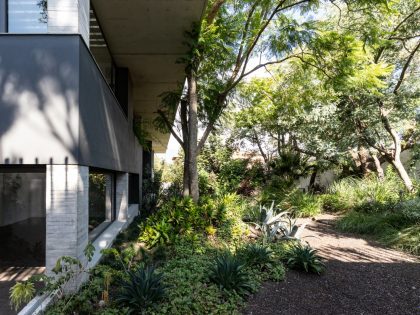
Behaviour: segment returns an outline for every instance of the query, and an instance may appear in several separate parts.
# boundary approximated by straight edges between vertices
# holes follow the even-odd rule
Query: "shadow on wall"
[[[64,163],[76,160],[78,153],[78,85],[77,60],[74,55],[77,51],[60,47],[59,43],[55,45],[46,42],[37,37],[25,39],[21,38],[5,37],[0,40],[11,43],[4,45],[9,49],[3,49],[0,55],[0,163],[40,164],[55,163]]]

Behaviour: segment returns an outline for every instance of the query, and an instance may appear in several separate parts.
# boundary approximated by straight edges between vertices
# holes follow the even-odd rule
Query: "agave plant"
[[[315,273],[320,274],[324,272],[326,267],[315,249],[311,248],[309,244],[304,245],[300,242],[293,245],[287,253],[286,264],[289,268],[293,269],[302,270],[306,272],[311,272]]]
[[[260,204],[258,217],[260,222],[252,222],[255,228],[260,232],[263,237],[263,243],[266,244],[268,240],[268,242],[272,241],[276,238],[293,238],[297,230],[296,221],[297,220],[293,220],[287,211],[277,213],[276,208],[273,201],[270,207],[268,208]]]
[[[246,295],[252,291],[252,289],[248,275],[244,269],[245,265],[240,258],[229,253],[224,253],[216,258],[215,263],[210,270],[210,280],[219,286],[219,288],[229,291],[234,291],[241,296]]]
[[[116,298],[116,302],[121,305],[129,308],[131,313],[136,314],[140,313],[145,308],[162,299],[165,293],[166,286],[163,284],[161,275],[156,273],[153,267],[143,267],[141,266],[135,270],[127,272],[128,278],[121,281],[120,284],[120,291]]]

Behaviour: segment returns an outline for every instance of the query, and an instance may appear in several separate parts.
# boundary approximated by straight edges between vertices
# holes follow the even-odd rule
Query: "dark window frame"
[[[112,175],[112,185],[111,194],[112,192],[111,201],[111,218],[109,222],[105,225],[106,220],[101,223],[88,233],[88,237],[90,241],[94,241],[98,237],[113,223],[117,220],[116,196],[116,191],[117,179],[118,173],[114,171],[106,169],[99,168],[93,167],[89,167],[89,177],[91,173],[99,173],[108,174]],[[89,219],[90,207],[90,202],[89,200],[88,217]],[[106,211],[106,207],[104,210]],[[90,176],[89,179],[90,181]]]

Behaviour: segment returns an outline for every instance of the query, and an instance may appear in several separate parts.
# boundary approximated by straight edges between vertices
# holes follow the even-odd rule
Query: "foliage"
[[[9,293],[10,291],[10,304],[14,309],[16,311],[18,310],[20,306],[26,303],[27,303],[34,297],[36,290],[33,282],[17,282],[14,286],[10,288]]]
[[[319,197],[310,193],[305,193],[298,189],[294,189],[289,192],[281,202],[280,205],[281,208],[286,210],[291,213],[295,217],[312,217],[316,215],[321,213],[321,201]]]
[[[245,270],[245,265],[243,261],[239,258],[235,256],[230,253],[226,252],[216,257],[214,266],[212,266],[210,273],[210,280],[219,286],[219,288],[229,291],[234,291],[241,296],[249,294],[252,290],[252,286],[250,285],[249,276]]]
[[[150,267],[138,267],[136,270],[127,272],[127,277],[119,282],[120,291],[116,298],[116,302],[122,306],[129,307],[130,313],[137,314],[139,313],[149,306],[163,299],[165,292],[165,286],[162,281],[162,276],[156,273],[154,268],[149,266]]]
[[[320,274],[325,271],[325,266],[320,257],[317,255],[316,250],[311,248],[308,244],[304,245],[300,242],[293,244],[287,253],[287,257],[286,264],[289,268],[293,269],[302,270],[308,273],[309,272]]]
[[[64,296],[66,286],[71,285],[80,281],[80,277],[87,272],[87,265],[91,260],[94,254],[95,250],[94,246],[90,243],[89,243],[84,250],[85,262],[84,264],[78,259],[68,256],[63,256],[58,259],[52,271],[54,275],[49,275],[43,274],[31,276],[28,280],[16,283],[13,287],[10,288],[10,301],[12,306],[17,310],[22,304],[31,300],[34,296],[36,291],[35,288],[35,283],[41,283],[45,286],[40,290],[40,294],[45,292],[53,296],[56,296],[60,298]],[[71,295],[70,299],[74,297],[76,295]]]
[[[268,247],[253,243],[240,248],[236,253],[239,258],[248,266],[253,267],[258,267],[262,269],[269,267],[273,260],[273,253]]]
[[[238,200],[235,196],[227,194],[218,198],[203,197],[198,204],[194,203],[191,198],[173,198],[164,204],[160,208],[157,212],[148,218],[141,226],[142,232],[139,239],[150,247],[158,245],[174,243],[177,238],[184,236],[190,236],[196,233],[204,233],[209,226],[216,228],[221,227],[220,232],[223,234],[228,228],[230,233],[234,232],[230,229],[235,226],[238,230],[239,236],[243,233],[242,228],[239,222],[235,225],[234,220],[235,215],[231,212],[236,210]]]
[[[405,201],[395,207],[401,211],[390,210],[386,211],[371,213],[352,211],[348,212],[337,224],[337,228],[342,231],[370,235],[385,245],[408,252],[415,255],[420,255],[420,223],[418,217],[420,212],[419,208],[411,208],[412,204],[418,206],[419,202],[417,198],[412,201]]]
[[[355,209],[365,211],[380,211],[386,209],[395,204],[401,199],[401,194],[403,187],[393,171],[389,170],[386,175],[385,179],[381,180],[373,176],[367,177],[369,178],[359,179],[349,177],[333,183],[329,189],[329,196],[323,198],[324,208],[327,210],[344,210]]]
[[[250,214],[254,217],[251,219],[256,219],[255,222],[250,223],[255,226],[256,230],[259,231],[263,239],[263,244],[266,244],[268,242],[272,242],[279,238],[292,238],[295,231],[296,230],[295,221],[289,216],[287,211],[279,212],[277,208],[274,206],[274,202],[272,202],[270,207],[260,205],[258,209],[255,210]]]

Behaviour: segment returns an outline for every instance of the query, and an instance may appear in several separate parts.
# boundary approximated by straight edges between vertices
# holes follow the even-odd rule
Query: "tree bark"
[[[377,153],[372,153],[371,155],[375,165],[378,177],[379,180],[382,181],[384,180],[384,171],[381,165],[381,163],[376,154]]]
[[[411,192],[413,191],[413,185],[411,179],[408,174],[400,159],[400,157],[396,157],[390,161],[393,166],[404,183],[405,186],[408,191]]]
[[[385,109],[382,102],[378,101],[381,119],[382,123],[385,129],[390,135],[392,139],[394,144],[394,148],[393,152],[387,154],[389,157],[390,162],[394,167],[400,177],[404,183],[405,187],[409,192],[413,191],[413,185],[411,180],[406,170],[402,163],[400,158],[402,150],[400,137],[396,131],[392,127],[388,118],[388,113]]]
[[[317,174],[317,170],[315,169],[311,175],[309,184],[308,189],[309,191],[313,191],[314,189],[314,187],[316,179]]]
[[[188,129],[188,121],[187,112],[188,114],[187,108],[188,104],[186,100],[181,100],[180,111],[181,124],[183,140],[184,146],[183,145],[184,154],[183,177],[183,191],[182,193],[184,197],[190,196],[190,190],[189,167],[189,152]]]
[[[197,84],[195,74],[192,69],[187,78],[188,82],[188,92],[189,110],[188,114],[189,138],[189,149],[188,147],[189,155],[189,161],[188,165],[189,171],[189,176],[190,186],[189,184],[190,191],[190,195],[194,201],[194,202],[198,202],[199,196],[198,174],[197,159],[197,149],[198,127],[198,109],[197,88]]]

